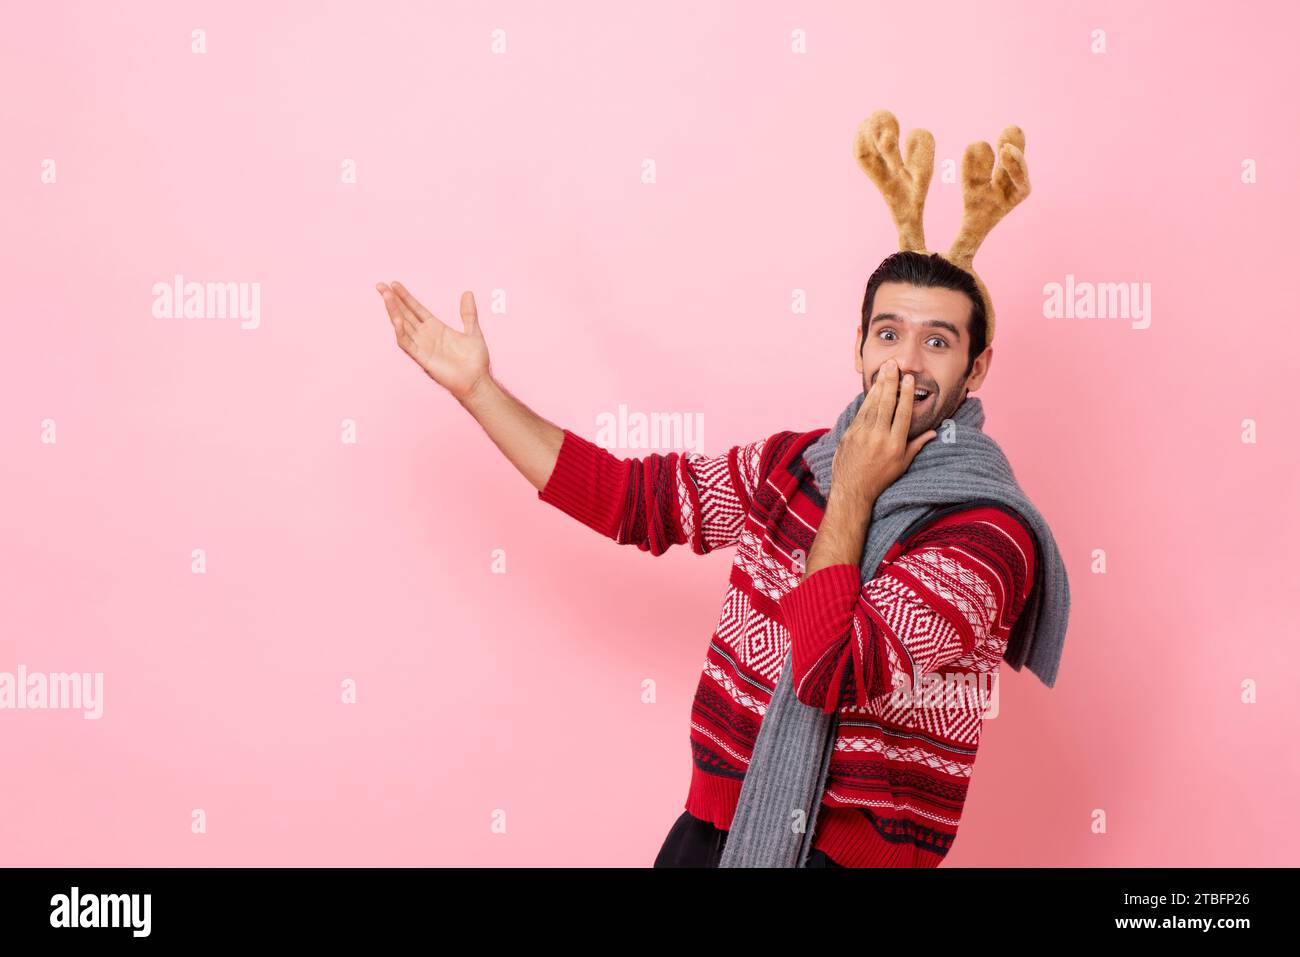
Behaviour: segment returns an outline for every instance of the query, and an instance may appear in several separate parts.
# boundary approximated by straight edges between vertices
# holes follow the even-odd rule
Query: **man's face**
[[[910,372],[914,377],[913,389],[928,391],[926,399],[915,398],[908,439],[936,428],[954,413],[969,392],[981,385],[991,361],[991,346],[976,358],[969,376],[965,375],[968,358],[971,302],[963,293],[945,288],[919,287],[897,282],[884,282],[876,290],[864,348],[860,322],[855,339],[855,367],[863,376],[864,394],[876,380],[884,362],[893,357],[897,362],[900,388],[903,375]]]

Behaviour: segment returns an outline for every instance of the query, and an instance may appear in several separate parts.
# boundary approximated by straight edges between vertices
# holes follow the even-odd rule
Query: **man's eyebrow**
[[[920,325],[927,327],[939,327],[949,330],[960,340],[961,332],[955,325],[948,321],[935,319],[921,321]],[[869,327],[879,322],[886,321],[897,321],[901,323],[907,322],[901,316],[888,312],[879,314],[870,320]]]

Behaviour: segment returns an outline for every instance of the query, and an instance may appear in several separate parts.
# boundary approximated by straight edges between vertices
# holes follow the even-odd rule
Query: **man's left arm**
[[[1032,538],[1021,523],[1000,509],[972,509],[916,535],[905,552],[864,585],[861,580],[861,556],[873,500],[849,495],[836,507],[834,487],[811,551],[802,581],[779,602],[791,638],[794,690],[801,701],[829,713],[848,703],[862,708],[869,700],[902,687],[919,689],[923,675],[967,655],[984,642],[1004,642],[1028,594],[1033,563]]]

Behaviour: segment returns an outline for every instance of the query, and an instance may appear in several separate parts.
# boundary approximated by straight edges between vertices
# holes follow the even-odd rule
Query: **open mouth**
[[[913,397],[913,409],[916,409],[933,397],[933,393],[929,390],[923,389],[915,389]],[[901,395],[901,389],[899,394]]]

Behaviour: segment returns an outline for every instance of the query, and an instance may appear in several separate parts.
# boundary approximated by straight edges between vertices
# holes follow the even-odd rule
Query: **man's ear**
[[[854,348],[855,362],[855,368],[859,375],[863,373],[862,351],[863,347],[862,329],[860,323],[855,334],[855,344]]]
[[[988,373],[992,359],[992,346],[990,345],[974,360],[971,373],[966,382],[965,388],[970,391],[974,391],[979,388]]]

